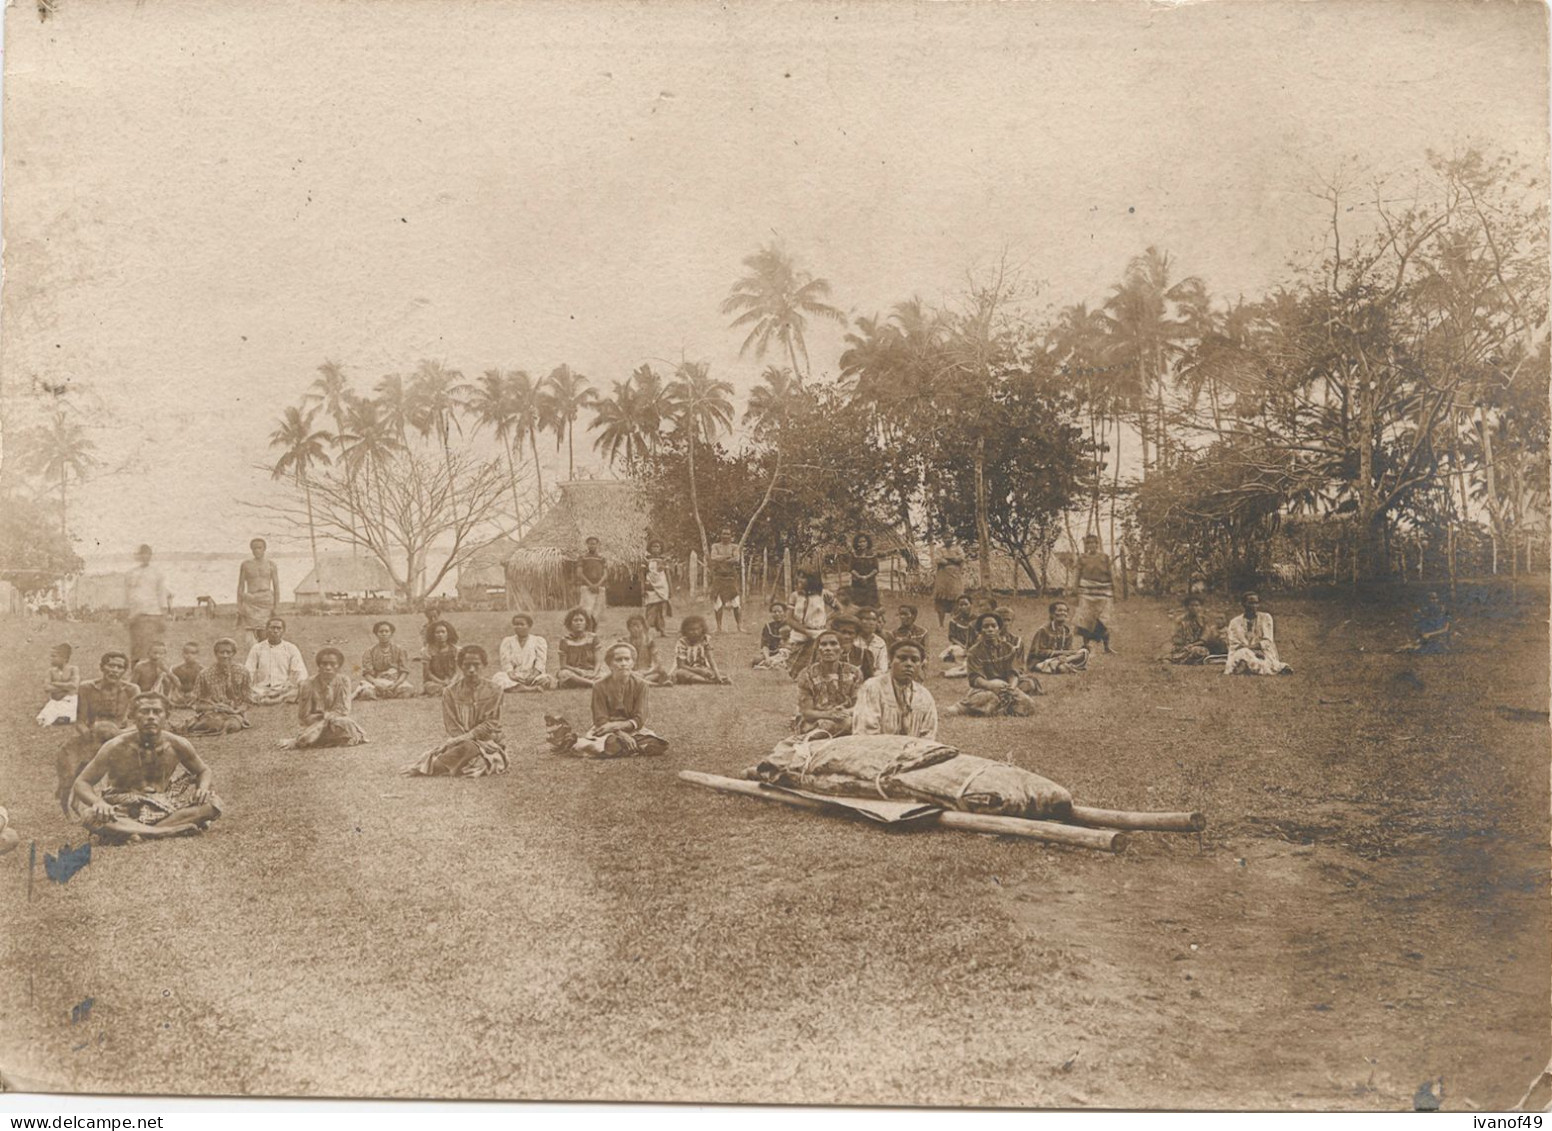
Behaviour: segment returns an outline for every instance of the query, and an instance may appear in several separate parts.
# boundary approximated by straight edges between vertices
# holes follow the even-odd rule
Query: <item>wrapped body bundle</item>
[[[929,802],[947,809],[1030,819],[1064,820],[1072,813],[1071,793],[1048,779],[1010,764],[965,754],[938,741],[890,735],[864,735],[809,742],[785,742],[749,772],[750,779],[834,796],[871,797]]]

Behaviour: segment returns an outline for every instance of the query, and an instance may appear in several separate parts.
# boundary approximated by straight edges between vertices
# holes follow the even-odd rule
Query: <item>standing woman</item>
[[[466,645],[459,650],[458,661],[461,678],[447,688],[442,695],[444,730],[448,737],[445,741],[402,771],[405,776],[487,776],[505,773],[508,767],[501,722],[501,710],[504,697],[500,689],[482,675],[489,658],[479,645]]]
[[[850,603],[857,608],[877,608],[879,604],[878,577],[879,561],[873,550],[872,538],[867,533],[857,533],[853,539],[849,565],[850,571]]]
[[[822,576],[817,570],[807,570],[800,573],[797,591],[793,593],[787,614],[787,624],[791,630],[789,641],[791,656],[788,663],[788,673],[796,680],[815,657],[815,643],[819,634],[827,625],[833,600],[824,590]]]
[[[241,563],[237,588],[238,630],[252,633],[255,640],[262,637],[267,622],[277,611],[280,600],[280,584],[277,564],[266,558],[267,544],[263,538],[255,538],[249,543],[253,557]]]
[[[643,581],[643,609],[646,626],[660,636],[666,636],[669,630],[669,623],[673,615],[670,580],[664,546],[661,540],[654,538],[648,541],[645,571]]]

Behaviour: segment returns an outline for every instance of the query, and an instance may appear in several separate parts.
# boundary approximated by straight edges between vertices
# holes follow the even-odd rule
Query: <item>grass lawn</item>
[[[1088,805],[1206,811],[1206,838],[1139,833],[1120,857],[946,831],[899,832],[693,788],[675,779],[682,768],[737,775],[782,735],[795,695],[785,676],[748,670],[755,634],[716,638],[735,686],[653,691],[652,724],[673,742],[665,759],[590,763],[553,757],[543,748],[543,711],[586,717],[583,691],[509,699],[513,771],[496,780],[406,780],[395,771],[441,736],[432,700],[360,704],[369,746],[297,754],[275,748],[295,727],[291,708],[254,709],[252,731],[200,742],[229,813],[204,837],[94,851],[91,863],[64,886],[44,879],[42,854],[83,838],[51,801],[54,734],[32,725],[50,642],[70,639],[84,670],[128,635],[117,626],[15,623],[1,674],[0,795],[24,844],[0,864],[0,1073],[37,1087],[98,1092],[995,1105],[1405,1109],[1422,1082],[1443,1076],[1446,1109],[1503,1109],[1516,1101],[1549,1058],[1548,727],[1502,717],[1496,706],[1547,709],[1547,592],[1522,589],[1517,606],[1504,589],[1460,612],[1460,650],[1438,658],[1391,655],[1410,625],[1407,606],[1268,595],[1292,678],[1236,679],[1154,663],[1168,636],[1168,604],[1141,598],[1118,605],[1115,655],[1084,676],[1047,678],[1039,716],[1022,720],[945,719],[945,740],[1046,773]],[[371,617],[295,619],[304,654],[333,641],[358,662]],[[454,616],[463,639],[495,647],[507,618],[496,613]],[[194,628],[207,656],[216,631],[189,621],[171,627],[171,655]],[[935,675],[928,684],[942,707],[964,687]],[[1038,624],[1035,601],[1018,602],[1020,632]],[[413,645],[418,617],[400,617],[400,640]],[[27,843],[40,855],[29,899]],[[555,639],[559,614],[544,614],[538,630]]]

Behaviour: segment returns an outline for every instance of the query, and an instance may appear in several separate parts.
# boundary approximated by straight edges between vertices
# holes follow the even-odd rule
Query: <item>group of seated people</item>
[[[1221,627],[1205,611],[1205,602],[1201,594],[1189,594],[1184,600],[1184,612],[1174,621],[1170,650],[1161,657],[1165,662],[1180,665],[1224,664],[1225,675],[1292,675],[1294,670],[1278,656],[1272,615],[1261,610],[1259,593],[1249,589],[1242,596],[1242,612]]]

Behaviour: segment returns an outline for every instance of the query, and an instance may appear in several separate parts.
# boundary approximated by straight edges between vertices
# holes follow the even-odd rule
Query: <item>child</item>
[[[898,626],[889,638],[888,643],[891,648],[898,643],[908,641],[916,645],[925,659],[927,655],[927,631],[917,624],[918,610],[916,606],[904,603],[897,609]]]
[[[341,673],[345,655],[338,649],[326,646],[315,655],[316,675],[302,684],[298,702],[298,718],[304,729],[294,738],[279,745],[284,749],[302,749],[359,745],[368,741],[361,727],[350,715],[351,705],[350,680]]]
[[[636,650],[638,661],[644,668],[640,673],[640,677],[650,686],[672,686],[672,679],[660,666],[656,652],[656,642],[651,633],[648,622],[642,615],[631,615],[627,621],[628,641]]]
[[[430,625],[426,633],[426,643],[421,659],[423,679],[422,694],[426,696],[439,696],[458,676],[458,635],[452,625],[443,620],[439,620]]]
[[[962,593],[955,601],[953,611],[947,627],[948,633],[948,645],[939,658],[951,666],[942,673],[948,677],[966,677],[965,658],[971,641],[974,619],[971,596]]]
[[[394,624],[384,620],[373,625],[373,632],[377,642],[363,654],[361,665],[361,680],[355,691],[355,696],[365,700],[411,698],[416,694],[410,682],[409,673],[409,657],[406,649],[392,641],[396,631]]]
[[[669,743],[646,727],[647,683],[633,671],[638,650],[630,643],[620,642],[610,646],[604,653],[609,673],[593,685],[591,707],[593,726],[589,733],[575,740],[568,751],[558,751],[593,757],[655,756],[665,753]]]
[[[679,636],[675,649],[675,666],[672,676],[674,682],[681,684],[730,684],[731,680],[720,673],[714,658],[705,620],[699,616],[688,616],[682,622]]]
[[[72,648],[67,642],[52,647],[50,654],[50,666],[45,681],[45,692],[49,697],[36,719],[39,726],[68,725],[75,721],[78,701],[79,669],[71,663]]]
[[[753,668],[770,670],[785,669],[790,658],[789,642],[792,630],[787,621],[787,605],[778,599],[769,605],[771,620],[761,628],[760,652],[752,662]]]
[[[200,648],[199,643],[190,641],[182,647],[183,662],[172,670],[174,685],[172,693],[169,697],[172,706],[176,708],[192,707],[196,682],[203,668],[198,659]]]
[[[888,645],[879,630],[881,621],[879,610],[873,607],[862,607],[855,614],[858,624],[857,644],[868,654],[868,664],[861,665],[869,678],[881,673],[888,668]]]
[[[143,693],[156,692],[171,700],[171,692],[175,682],[166,663],[166,644],[161,641],[155,641],[149,645],[147,657],[134,666],[131,676],[131,682],[135,683]]]
[[[596,621],[583,609],[578,607],[567,612],[564,623],[569,632],[558,641],[560,665],[555,677],[555,686],[559,688],[574,687],[591,687],[604,673],[599,661],[599,642],[595,630]]]
[[[648,545],[643,591],[645,620],[648,627],[660,636],[667,635],[669,621],[673,614],[671,602],[670,582],[661,540],[652,539]]]

